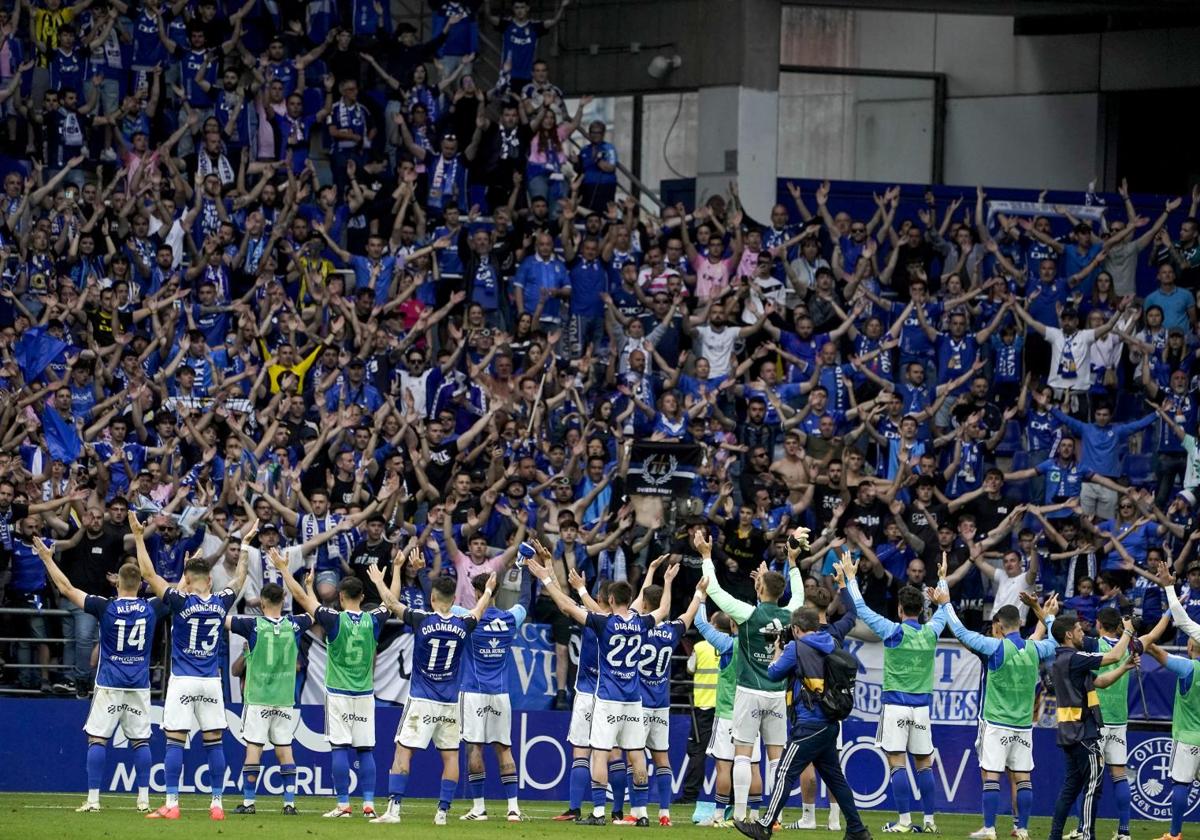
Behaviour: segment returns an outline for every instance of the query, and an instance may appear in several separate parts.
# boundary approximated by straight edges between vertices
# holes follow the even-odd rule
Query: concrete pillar
[[[776,186],[781,0],[744,0],[735,4],[722,4],[724,16],[737,15],[727,30],[729,37],[718,60],[737,70],[731,84],[700,86],[698,100],[697,204],[716,192],[726,191],[729,180],[737,180],[745,209],[757,219],[766,219],[775,200]]]

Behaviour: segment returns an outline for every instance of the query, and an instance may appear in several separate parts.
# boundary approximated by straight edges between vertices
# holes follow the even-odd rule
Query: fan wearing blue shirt
[[[501,53],[501,65],[508,67],[510,76],[509,89],[519,91],[532,80],[532,69],[536,54],[538,38],[556,26],[562,18],[569,0],[563,0],[552,18],[540,21],[529,19],[530,5],[527,0],[516,0],[512,7],[512,16],[501,18],[492,14],[490,1],[484,4],[484,11],[489,23],[502,32]]]
[[[100,811],[99,795],[104,775],[107,743],[119,726],[134,752],[137,809],[142,812],[149,811],[149,783],[151,760],[149,741],[151,734],[149,668],[155,629],[163,604],[156,598],[142,600],[138,596],[143,577],[132,563],[122,566],[118,572],[117,597],[112,599],[88,594],[74,586],[54,561],[52,549],[36,537],[33,545],[55,587],[70,603],[96,617],[99,624],[100,647],[96,686],[84,731],[89,736],[86,762],[88,782],[87,799],[78,812]]]
[[[368,576],[380,592],[384,605],[414,633],[413,671],[409,700],[397,730],[395,754],[389,776],[389,801],[386,811],[375,819],[382,824],[399,823],[401,805],[407,789],[413,752],[427,748],[431,741],[441,754],[443,765],[439,801],[433,824],[444,825],[458,784],[459,770],[458,749],[462,734],[459,695],[471,638],[481,618],[490,605],[496,585],[496,574],[490,575],[473,610],[462,616],[452,614],[457,583],[447,576],[434,580],[431,592],[432,612],[413,610],[401,604],[389,588],[381,568],[373,565],[367,567]]]

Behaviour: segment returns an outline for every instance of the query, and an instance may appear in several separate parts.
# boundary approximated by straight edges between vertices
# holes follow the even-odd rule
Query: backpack
[[[831,722],[842,721],[853,712],[858,663],[855,657],[839,646],[824,658],[824,689],[816,698],[817,705]]]

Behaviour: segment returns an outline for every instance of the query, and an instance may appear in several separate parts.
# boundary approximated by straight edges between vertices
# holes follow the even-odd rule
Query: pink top
[[[697,277],[696,286],[696,295],[699,300],[711,299],[730,287],[730,272],[732,268],[732,259],[728,258],[713,262],[706,256],[698,254],[692,262]]]
[[[547,150],[541,149],[540,134],[535,132],[531,141],[528,162],[545,166],[547,162]],[[557,133],[561,145],[573,131],[573,127],[568,122],[557,126]],[[559,165],[565,155],[565,148],[558,150]]]
[[[472,578],[478,574],[495,572],[499,575],[506,564],[502,554],[484,561],[482,564],[477,564],[467,555],[462,554],[457,548],[449,546],[457,577],[455,604],[468,609],[473,609],[477,602],[477,596],[471,582]]]

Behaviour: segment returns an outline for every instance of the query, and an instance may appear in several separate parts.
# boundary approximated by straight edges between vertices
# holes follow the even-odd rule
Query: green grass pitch
[[[433,826],[434,801],[413,799],[404,803],[403,822],[396,826],[368,826],[363,818],[324,820],[319,815],[333,806],[333,799],[299,797],[297,803],[299,817],[283,817],[278,797],[259,797],[257,815],[241,816],[231,813],[241,800],[238,794],[226,796],[227,818],[219,824],[208,820],[206,795],[181,797],[182,817],[178,822],[149,821],[135,811],[133,795],[102,795],[102,812],[79,814],[73,811],[84,799],[83,794],[31,794],[9,793],[0,795],[0,838],[65,838],[131,840],[168,836],[176,838],[252,838],[319,835],[331,837],[398,836],[414,840],[446,836],[517,840],[555,836],[563,838],[627,829],[574,826],[549,819],[562,811],[564,804],[539,801],[526,803],[527,823],[506,823],[503,801],[488,802],[489,822],[462,823],[457,818],[469,808],[469,802],[457,800],[446,827]],[[672,836],[741,838],[737,831],[695,827],[690,824],[691,804],[673,808],[674,827],[664,830],[657,825],[657,808],[651,803],[652,831],[669,831]],[[964,838],[982,824],[979,815],[940,815],[937,823],[944,838]],[[1131,836],[1137,840],[1151,840],[1165,834],[1166,823],[1134,821]],[[880,827],[895,814],[880,810],[863,812],[865,821],[876,838],[882,837]],[[826,840],[842,836],[822,829],[815,831],[780,832],[780,836]],[[1045,838],[1049,830],[1049,818],[1034,818],[1031,827],[1031,838]],[[1109,840],[1115,831],[1115,820],[1100,820],[1096,840]],[[997,824],[998,840],[1007,839],[1012,820],[1002,815]],[[784,820],[798,819],[799,808],[788,808]],[[151,797],[154,808],[162,803],[161,794]],[[825,812],[818,812],[818,824],[824,826]]]

